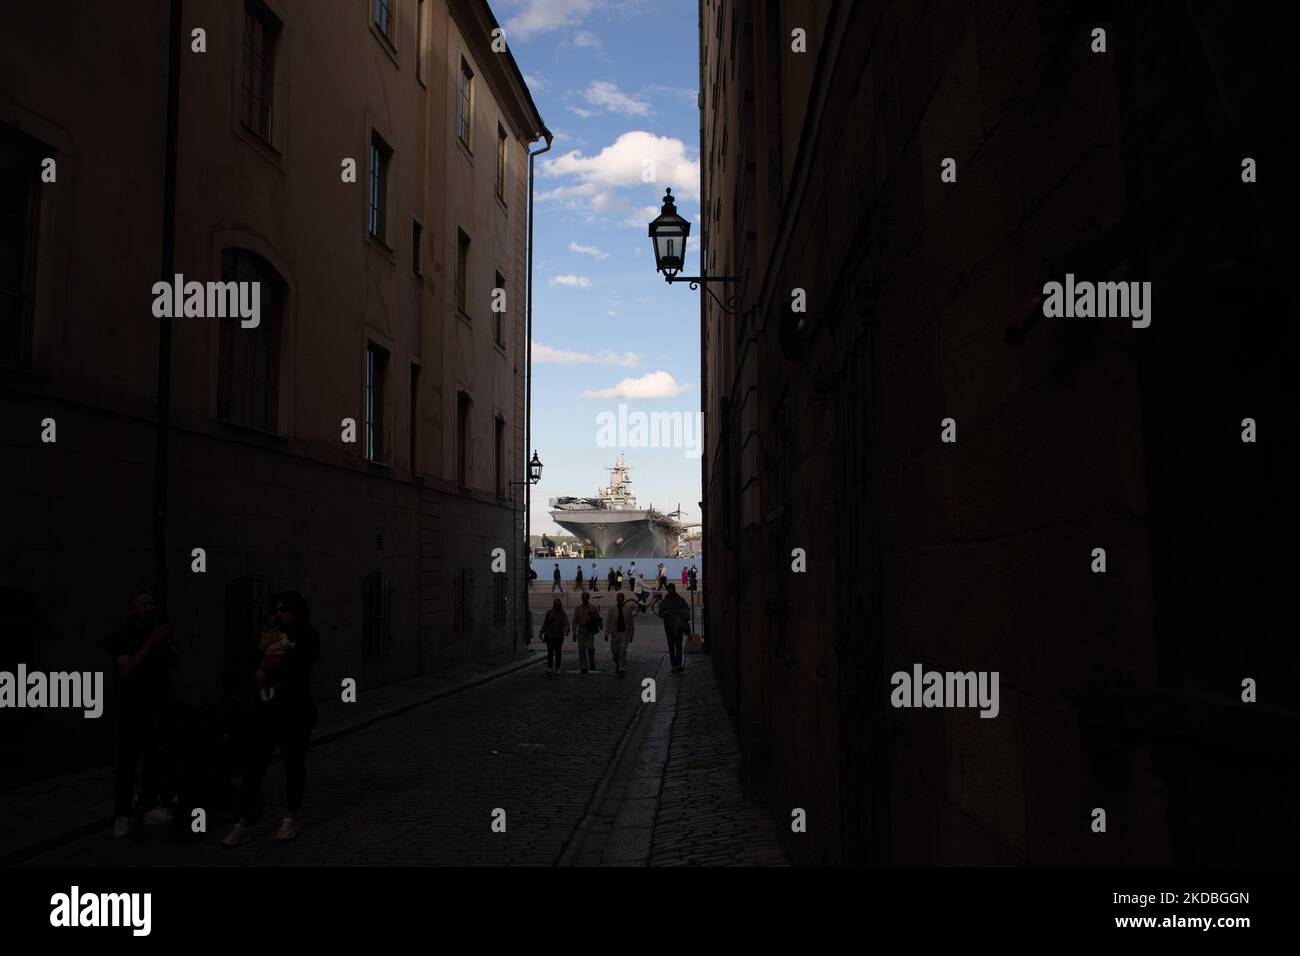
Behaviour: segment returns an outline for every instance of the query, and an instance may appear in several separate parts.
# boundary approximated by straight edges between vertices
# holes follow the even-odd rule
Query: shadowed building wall
[[[524,469],[524,418],[527,149],[544,127],[512,57],[489,48],[495,21],[485,2],[426,0],[335,2],[186,0],[182,35],[175,270],[188,280],[261,279],[263,324],[243,330],[235,319],[177,318],[173,322],[167,603],[185,661],[178,677],[182,699],[211,702],[235,679],[228,662],[256,633],[257,616],[271,587],[300,589],[311,603],[325,645],[315,677],[318,694],[336,694],[343,676],[371,687],[510,648],[523,518],[506,485]],[[169,3],[25,5],[10,11],[0,49],[0,116],[8,205],[25,215],[5,221],[5,285],[24,294],[5,299],[3,364],[6,543],[1,579],[38,632],[7,649],[34,669],[112,669],[100,642],[124,617],[128,590],[151,576],[153,426],[158,340],[150,290],[159,273]],[[13,780],[105,758],[113,725],[47,712],[31,723],[27,762],[5,767]],[[40,158],[57,159],[57,182],[40,183]],[[57,444],[41,444],[41,420],[57,421]],[[190,573],[193,548],[206,549],[207,573]],[[494,576],[491,551],[509,554],[509,571]],[[206,53],[192,50],[191,30],[206,30]],[[341,441],[345,417],[356,420],[356,443]],[[505,313],[490,308],[499,279],[505,290]],[[356,182],[342,182],[343,160],[355,160]]]
[[[749,316],[734,318],[705,303],[706,545],[713,659],[738,727],[746,780],[788,832],[792,808],[807,810],[808,832],[786,836],[802,862],[990,863],[1282,861],[1296,853],[1297,665],[1282,636],[1286,543],[1296,530],[1281,457],[1296,438],[1283,357],[1294,350],[1295,295],[1283,254],[1295,120],[1278,114],[1273,92],[1295,84],[1282,25],[1263,9],[1180,3],[1110,6],[1101,20],[1077,3],[703,2],[703,237],[708,272],[735,276]],[[1093,280],[1152,282],[1152,326],[1135,330],[1126,319],[1044,319],[1041,287],[1070,273]],[[1000,672],[1000,713],[890,707],[890,676],[920,663],[930,670]],[[1241,442],[1244,417],[1268,422],[1268,440]],[[1243,184],[1240,162],[1249,155],[1269,174]],[[1259,680],[1259,704],[1241,703],[1246,677]],[[1107,810],[1107,833],[1091,832],[1093,808]],[[1108,31],[1108,52],[1091,52],[1095,27]],[[807,552],[807,573],[791,573],[794,548]],[[1106,548],[1107,573],[1090,571],[1096,547]],[[956,443],[940,442],[944,418],[955,419]],[[957,182],[940,181],[945,158],[956,160]],[[796,289],[807,295],[807,313],[791,311]]]

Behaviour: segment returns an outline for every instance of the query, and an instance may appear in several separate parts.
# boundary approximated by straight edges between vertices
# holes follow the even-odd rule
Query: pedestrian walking
[[[590,575],[590,589],[594,591],[598,590],[598,580],[599,582],[596,563],[592,561]]]
[[[673,673],[683,672],[682,659],[682,645],[685,634],[689,629],[690,607],[677,592],[674,584],[667,583],[667,595],[662,599],[658,613],[663,621],[668,644]]]
[[[581,565],[578,565],[576,570],[575,583],[575,590],[583,590],[583,571]]]
[[[689,571],[689,580],[688,589],[693,592],[698,591],[698,568],[693,563]]]
[[[624,574],[622,566],[619,565],[617,573],[616,583],[617,585],[617,591],[621,592],[623,587],[624,579]]]
[[[557,590],[563,593],[564,591],[562,584],[562,576],[560,568],[557,561],[554,566],[553,576],[553,584],[552,588],[553,592]]]
[[[310,691],[310,676],[321,650],[320,638],[310,621],[310,607],[298,592],[284,591],[275,596],[272,614],[256,645],[261,661],[252,678],[257,692],[245,768],[236,802],[237,822],[222,842],[225,847],[235,847],[249,840],[252,817],[261,796],[261,784],[276,750],[280,750],[286,778],[286,812],[274,837],[279,842],[297,838],[296,818],[303,803],[306,780],[305,757],[318,712]],[[265,670],[267,648],[274,646],[281,648],[273,680]],[[274,694],[262,693],[274,688]]]
[[[560,671],[563,642],[569,631],[569,623],[563,609],[560,599],[555,598],[551,609],[547,613],[542,625],[541,636],[547,647],[547,675]]]
[[[581,602],[575,610],[573,617],[573,628],[578,648],[579,661],[582,673],[586,673],[590,670],[595,670],[595,659],[594,636],[601,627],[599,611],[590,602],[590,595],[584,591],[581,597]]]
[[[627,605],[625,595],[620,592],[616,598],[616,606],[609,610],[606,625],[606,639],[611,645],[611,653],[616,669],[617,676],[623,676],[626,668],[627,645],[634,639],[634,622],[635,616]]]
[[[179,656],[173,641],[173,624],[158,621],[152,593],[147,589],[138,589],[128,597],[128,620],[105,640],[104,646],[115,665],[115,710],[117,745],[114,787],[114,837],[126,837],[130,834],[137,761],[140,765],[141,790],[139,808],[144,824],[163,826],[172,822],[173,815],[167,804],[171,795],[163,792],[171,783],[166,768],[166,743],[172,700],[171,669],[179,665]]]
[[[657,584],[658,590],[662,591],[666,589],[667,581],[664,564],[660,562],[657,569]]]
[[[613,592],[616,587],[616,572],[613,566],[610,566],[607,578],[607,590]]]
[[[688,582],[688,569],[683,565],[680,578],[683,590],[686,589]]]

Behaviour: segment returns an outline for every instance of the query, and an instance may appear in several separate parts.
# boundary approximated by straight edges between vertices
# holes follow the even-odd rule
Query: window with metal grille
[[[23,365],[29,364],[33,309],[33,284],[38,232],[39,187],[38,182],[41,157],[54,155],[52,151],[14,128],[0,124],[0,361]]]
[[[272,132],[276,54],[281,27],[280,21],[259,0],[246,0],[244,18],[242,89],[242,120],[244,125],[267,143],[272,142]]]
[[[388,656],[393,642],[392,629],[392,609],[395,587],[389,578],[381,572],[375,570],[363,580],[363,657],[368,660],[382,660]]]
[[[462,58],[459,84],[458,103],[458,123],[457,130],[459,139],[467,148],[471,147],[473,96],[473,82],[474,74],[466,60]]]
[[[371,138],[369,160],[368,195],[368,231],[371,237],[386,245],[386,222],[387,190],[392,149],[378,133],[372,131]]]
[[[225,695],[241,695],[250,687],[251,672],[256,663],[257,640],[270,612],[272,589],[270,580],[263,576],[250,574],[235,579],[226,584],[224,602],[224,647],[222,667],[222,687]]]
[[[218,417],[224,421],[270,432],[278,432],[278,420],[281,323],[287,289],[276,272],[260,257],[248,250],[231,248],[222,252],[222,281],[227,282],[259,282],[260,321],[257,327],[246,329],[234,318],[219,322],[218,376]]]
[[[471,598],[473,583],[472,570],[463,567],[458,573],[454,583],[454,631],[456,639],[462,639],[467,635],[472,624]]]
[[[508,614],[509,576],[504,572],[494,573],[493,622],[494,626],[501,626],[506,623]]]

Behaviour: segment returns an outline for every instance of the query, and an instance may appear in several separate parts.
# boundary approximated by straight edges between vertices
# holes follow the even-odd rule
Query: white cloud
[[[607,316],[617,316],[621,314],[618,310],[607,310]]]
[[[543,364],[557,364],[568,365],[587,364],[606,365],[632,368],[640,364],[642,357],[637,353],[628,352],[620,354],[607,350],[598,353],[561,350],[533,341],[533,362]]]
[[[663,187],[670,186],[679,200],[699,201],[700,164],[698,160],[688,158],[683,140],[639,130],[624,133],[594,156],[575,149],[542,163],[543,176],[576,179],[574,183],[538,193],[538,200],[558,201],[570,208],[614,215],[623,223],[643,227],[661,211],[658,206],[638,206],[618,193],[619,189],[630,188],[643,200],[647,193],[660,194]],[[652,168],[654,179],[648,182],[642,177]]]
[[[567,109],[582,118],[589,118],[596,115],[595,111],[587,110],[583,108],[570,105]]]
[[[535,35],[580,24],[587,14],[599,6],[598,0],[523,0],[515,6],[522,6],[521,10],[505,22],[505,30],[509,40],[525,40]]]
[[[602,80],[592,82],[583,95],[589,103],[601,107],[610,112],[615,112],[627,115],[644,115],[650,113],[650,102],[623,92],[614,83]]]
[[[581,245],[571,240],[569,244],[569,250],[582,254],[589,255],[598,260],[608,258],[610,255],[597,247]]]
[[[625,399],[657,399],[674,397],[691,388],[690,384],[679,384],[670,373],[660,370],[635,378],[623,379],[613,388],[596,390],[586,390],[580,394],[580,398]]]
[[[549,88],[549,82],[543,76],[524,73],[523,76],[526,83],[530,90],[537,91],[543,91]]]
[[[597,35],[589,31],[584,31],[577,32],[572,38],[572,42],[575,46],[588,48],[601,46],[601,40]]]
[[[591,281],[588,277],[569,274],[553,276],[550,280],[550,285],[555,286],[568,286],[586,288],[591,287]]]

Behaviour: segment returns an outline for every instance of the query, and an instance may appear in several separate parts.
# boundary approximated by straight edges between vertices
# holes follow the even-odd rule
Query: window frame
[[[500,272],[496,270],[494,290],[499,288],[506,292],[506,310],[501,312],[493,310],[493,341],[496,346],[504,350],[506,346],[506,341],[504,333],[504,317],[509,311],[509,295],[506,289],[506,279]]]
[[[372,127],[367,153],[367,175],[366,208],[367,235],[384,248],[391,250],[386,234],[388,228],[389,182],[391,178],[391,165],[395,150],[383,135]]]
[[[242,328],[237,318],[221,320],[217,333],[217,380],[216,417],[222,423],[274,435],[282,435],[280,411],[283,355],[283,335],[288,285],[273,266],[254,250],[240,246],[227,246],[220,250],[220,274],[222,282],[256,281],[260,283],[259,296],[261,311],[257,328]],[[265,379],[254,378],[251,367],[247,372],[237,372],[234,367],[236,358],[241,356],[258,357],[258,349],[265,349]],[[244,406],[251,406],[257,398],[262,409],[262,417],[236,414],[234,410],[241,400]],[[238,342],[237,337],[251,337],[252,342]],[[236,353],[237,343],[244,348]],[[241,273],[241,265],[250,270]]]
[[[474,78],[475,74],[466,57],[462,54],[460,58],[460,67],[457,97],[457,139],[472,156],[473,149]]]
[[[467,310],[470,260],[472,245],[472,239],[464,229],[458,226],[455,284],[454,283],[455,305],[458,314],[468,321],[471,317]]]
[[[497,127],[498,131],[498,142],[495,186],[497,199],[506,206],[506,183],[508,175],[508,150],[509,136],[504,126],[498,121]]]
[[[241,43],[240,94],[240,122],[243,128],[265,145],[274,149],[279,117],[275,107],[278,57],[284,22],[262,0],[245,0],[242,21],[244,26]],[[260,75],[262,81],[258,97],[265,108],[265,131],[249,121],[253,97],[251,86],[252,79],[249,61],[250,55],[258,57],[265,66]],[[263,29],[263,49],[261,54],[250,48],[248,28],[250,19],[258,21]]]
[[[371,338],[366,341],[366,359],[364,393],[364,441],[363,454],[366,461],[378,465],[387,465],[390,451],[385,441],[386,390],[388,382],[388,368],[392,352]]]

